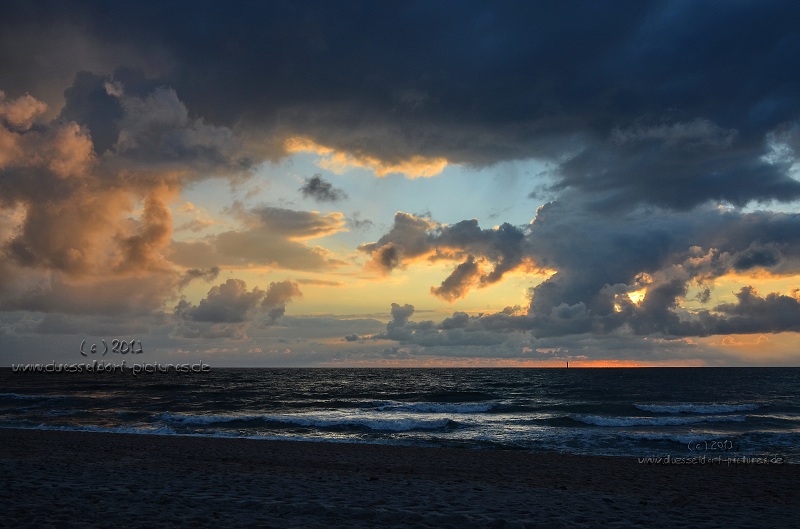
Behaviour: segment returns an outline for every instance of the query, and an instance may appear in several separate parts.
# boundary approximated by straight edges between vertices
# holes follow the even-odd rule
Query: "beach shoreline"
[[[506,450],[485,450],[340,443],[148,435],[2,428],[0,432],[0,502],[3,512],[0,527],[146,527],[510,527],[788,527],[796,522],[796,497],[799,487],[800,465],[710,464],[640,464],[637,459]]]

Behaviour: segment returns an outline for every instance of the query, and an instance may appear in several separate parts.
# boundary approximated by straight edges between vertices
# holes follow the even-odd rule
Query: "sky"
[[[563,366],[800,366],[800,4],[793,2],[684,1],[454,2],[97,2],[7,0],[0,4],[0,365],[27,362],[121,361],[120,353],[81,355],[81,347],[119,340],[140,342],[142,353],[127,362],[204,362],[212,366]]]

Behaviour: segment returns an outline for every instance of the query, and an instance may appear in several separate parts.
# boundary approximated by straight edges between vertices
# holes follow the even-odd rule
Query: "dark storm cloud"
[[[305,198],[312,198],[317,201],[322,202],[336,202],[345,199],[348,195],[340,189],[334,188],[332,184],[324,180],[320,174],[316,174],[310,178],[306,179],[304,185],[299,189]]]
[[[800,274],[800,215],[765,212],[746,213],[707,208],[688,213],[646,207],[619,217],[606,215],[583,204],[580,196],[573,193],[564,199],[541,206],[527,234],[514,238],[515,255],[525,256],[556,273],[530,290],[531,302],[525,315],[511,308],[499,313],[471,316],[459,311],[436,326],[426,325],[424,329],[409,321],[410,313],[393,307],[393,319],[383,337],[417,343],[466,343],[467,337],[500,340],[503,333],[527,331],[539,338],[591,333],[605,335],[622,332],[636,335],[699,336],[794,330],[800,326],[796,297],[772,293],[760,298],[749,287],[740,293],[736,304],[722,304],[692,313],[680,307],[692,288],[700,290],[694,297],[707,304],[712,294],[706,284],[729,273],[756,270],[779,275]],[[432,287],[433,294],[454,296],[475,280],[472,260],[466,260],[438,287]],[[447,236],[449,250],[475,248],[475,238],[463,234],[481,235],[484,231],[462,230],[440,231],[431,230],[429,241],[442,241]],[[635,302],[628,294],[646,290],[645,298]],[[454,338],[453,331],[457,329],[468,334]],[[493,333],[487,337],[471,332]]]
[[[432,293],[448,301],[453,301],[466,295],[470,288],[475,285],[482,287],[498,282],[506,273],[526,264],[523,246],[525,235],[523,229],[505,223],[494,229],[480,229],[477,219],[465,220],[452,225],[441,225],[427,218],[398,211],[395,216],[392,228],[376,242],[362,245],[358,248],[372,257],[367,266],[387,274],[417,259],[465,259],[439,287],[432,288]]]
[[[532,298],[527,320],[515,324],[528,325],[538,336],[582,332],[609,333],[624,326],[639,334],[661,333],[669,335],[708,334],[712,330],[698,325],[692,315],[678,310],[678,303],[687,296],[688,289],[747,266],[779,274],[790,274],[800,272],[800,215],[759,212],[747,214],[733,211],[724,212],[709,208],[681,214],[655,209],[644,209],[620,218],[607,218],[587,208],[577,209],[567,201],[558,201],[541,207],[525,244],[543,265],[558,270],[553,276],[531,290]],[[647,296],[638,304],[629,299],[628,293],[646,288]],[[738,332],[754,332],[744,327]],[[762,332],[771,332],[767,325]]]
[[[481,229],[475,219],[461,221],[453,225],[439,228],[436,234],[435,243],[439,249],[456,249],[469,254],[482,256],[495,265],[490,272],[480,275],[480,284],[483,286],[494,283],[501,279],[505,273],[514,269],[522,263],[523,253],[521,246],[525,236],[523,229],[504,223],[495,229]]]
[[[773,267],[779,263],[782,257],[780,249],[774,244],[765,246],[755,243],[736,256],[733,265],[734,269],[738,271],[745,271],[756,267],[767,268]]]
[[[477,346],[495,345],[505,342],[507,338],[506,334],[488,332],[478,328],[468,330],[458,327],[441,328],[429,320],[418,322],[409,321],[415,311],[414,306],[409,304],[401,305],[392,302],[391,309],[392,320],[387,324],[385,332],[374,335],[373,339],[387,339],[402,342],[407,342],[427,347],[438,346],[479,345]]]
[[[377,269],[389,272],[402,265],[402,260],[416,258],[429,252],[431,248],[431,236],[430,231],[437,225],[429,219],[398,211],[395,215],[393,225],[389,232],[383,236],[375,243],[371,243],[360,246],[360,250],[373,255],[373,262]]]
[[[753,200],[764,201],[771,199],[790,201],[800,197],[800,182],[791,177],[791,167],[795,159],[770,160],[766,138],[761,144],[738,141],[736,131],[723,129],[705,120],[698,119],[692,121],[613,130],[611,141],[594,142],[559,167],[557,188],[575,188],[595,196],[593,207],[618,210],[643,202],[665,207],[687,210],[709,201],[724,202],[743,207]]]
[[[5,2],[0,11],[2,33],[0,85],[19,96],[39,83],[64,83],[65,72],[56,76],[52,70],[115,75],[135,88],[135,72],[147,64],[151,87],[162,99],[160,108],[169,109],[169,90],[174,90],[194,115],[204,116],[209,127],[226,127],[259,134],[273,157],[285,137],[301,135],[332,148],[393,163],[420,156],[478,165],[535,157],[563,163],[560,185],[608,192],[601,200],[605,207],[639,201],[686,209],[710,199],[742,204],[754,199],[790,200],[800,196],[800,184],[788,178],[785,165],[761,161],[767,136],[800,118],[800,56],[796,28],[800,7],[796,2],[743,3],[641,2],[506,2],[497,4],[424,2],[387,3],[253,3],[233,8],[220,4],[142,2],[133,11],[120,3]],[[99,154],[110,147],[121,126],[120,110],[90,77],[76,81],[63,115],[91,129]],[[86,49],[111,50],[110,54],[63,53],[81,41]],[[186,137],[176,139],[175,151],[186,151]],[[90,109],[80,107],[88,99],[96,102]]]
[[[717,306],[715,310],[725,317],[710,317],[709,334],[758,333],[763,332],[800,331],[800,296],[797,290],[793,291],[794,296],[781,295],[776,293],[771,293],[761,298],[753,287],[743,287],[737,295],[737,303],[730,303]]]
[[[446,300],[453,301],[466,295],[470,287],[480,279],[480,271],[475,261],[474,257],[470,255],[467,260],[457,266],[453,272],[442,283],[439,287],[431,287],[431,293]]]
[[[113,85],[110,80],[86,71],[79,71],[75,76],[74,84],[64,91],[65,106],[60,113],[61,118],[81,124],[90,130],[96,154],[102,154],[111,149],[118,140],[121,128],[120,123],[124,115],[124,110],[118,97],[108,91]]]
[[[408,321],[415,311],[414,306],[409,304],[401,305],[392,302],[391,307],[391,313],[392,319],[387,325],[386,332],[376,335],[375,338],[380,339],[388,339],[400,341],[405,341],[410,339],[417,332],[434,331],[435,327],[432,321],[428,321],[417,323]]]

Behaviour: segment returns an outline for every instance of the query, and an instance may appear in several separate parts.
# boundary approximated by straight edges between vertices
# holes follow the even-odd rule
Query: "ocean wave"
[[[364,428],[375,431],[392,431],[397,432],[419,430],[436,430],[456,426],[456,422],[446,418],[442,419],[385,418],[363,417],[327,417],[296,415],[188,415],[167,413],[160,414],[159,418],[166,421],[184,424],[207,425],[236,422],[247,422],[276,423],[318,428]]]
[[[800,423],[800,414],[794,413],[772,413],[770,414],[759,415],[759,418],[765,420],[772,420],[777,421],[783,423],[795,424]]]
[[[753,403],[733,404],[696,403],[667,403],[663,404],[633,404],[637,409],[654,413],[666,413],[670,414],[691,413],[709,414],[720,413],[726,413],[757,410],[760,406]]]
[[[156,427],[110,427],[87,425],[54,425],[40,424],[36,426],[29,426],[15,425],[2,427],[11,428],[62,431],[80,431],[110,433],[133,434],[152,435],[177,435],[176,431],[166,426]]]
[[[569,417],[575,421],[595,426],[612,427],[653,426],[669,426],[694,424],[706,422],[743,422],[747,419],[742,416],[699,416],[677,417],[607,417],[591,415],[573,415]]]
[[[296,409],[368,409],[396,404],[396,402],[387,400],[353,399],[312,399],[310,400],[283,400],[280,404]]]
[[[619,432],[619,436],[627,439],[639,441],[664,441],[676,443],[684,446],[693,445],[697,445],[701,443],[719,441],[721,436],[717,435],[679,434],[671,433],[645,432]]]
[[[780,448],[784,449],[788,448],[795,451],[800,443],[800,432],[796,431],[786,432],[764,431],[747,432],[742,434],[742,437],[746,439],[755,446],[764,446],[772,448]]]

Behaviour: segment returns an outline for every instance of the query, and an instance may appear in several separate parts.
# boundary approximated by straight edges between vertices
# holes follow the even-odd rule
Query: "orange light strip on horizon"
[[[337,363],[330,362],[323,365],[325,367],[387,367],[410,368],[472,368],[476,367],[497,368],[565,368],[567,360],[538,360],[505,358],[501,359],[475,358],[439,358],[418,359],[370,360],[360,360]],[[604,359],[596,360],[583,359],[581,360],[569,360],[569,368],[637,368],[660,367],[705,367],[709,365],[706,361],[700,359],[655,361],[645,361]]]

